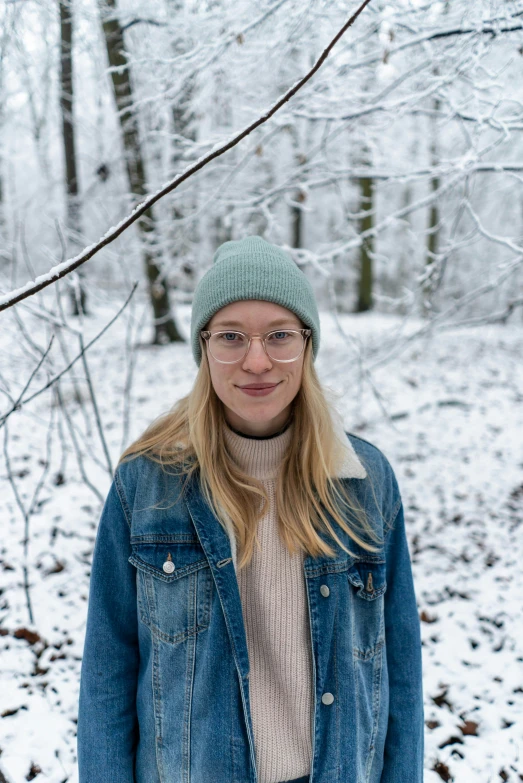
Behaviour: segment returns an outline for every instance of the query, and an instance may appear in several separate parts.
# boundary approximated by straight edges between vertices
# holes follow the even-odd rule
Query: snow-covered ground
[[[344,342],[329,312],[322,313],[322,343],[316,366],[323,382],[334,391],[347,428],[378,446],[393,464],[402,493],[423,637],[426,736],[425,783],[453,780],[459,783],[523,781],[523,416],[523,344],[521,323],[448,330],[410,342],[390,362],[375,365],[369,382],[359,385],[357,344],[364,362],[383,359],[394,343],[423,325],[410,321],[406,330],[397,315],[340,316],[340,324],[352,341]],[[101,503],[81,477],[66,420],[49,391],[9,418],[7,433],[0,431],[22,503],[27,508],[48,461],[48,467],[34,513],[30,515],[27,565],[34,624],[30,626],[23,577],[24,518],[7,477],[4,453],[0,459],[0,769],[8,783],[37,779],[57,783],[76,782],[76,723],[79,677],[87,603],[90,561]],[[124,319],[117,321],[87,354],[103,427],[113,466],[124,447],[154,418],[190,389],[197,370],[188,344],[136,349],[128,437],[122,445],[124,387],[127,381],[126,326]],[[69,376],[61,383],[62,400],[84,454],[85,474],[103,499],[111,481],[96,428],[83,367],[76,363],[76,390]],[[0,335],[0,366],[13,394],[25,383],[40,354],[21,341],[17,347],[14,323]],[[84,340],[98,332],[117,308],[106,305],[87,321]],[[189,334],[190,309],[179,307],[180,326]],[[37,318],[25,321],[29,336],[43,330]],[[69,335],[67,345],[71,359],[77,353],[78,343]],[[47,376],[34,378],[28,392],[41,388]],[[60,367],[58,342],[51,351]],[[53,437],[48,440],[50,419],[54,416]],[[44,347],[44,334],[35,339]]]

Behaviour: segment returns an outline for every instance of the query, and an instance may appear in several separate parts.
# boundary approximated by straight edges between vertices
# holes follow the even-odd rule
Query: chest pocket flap
[[[373,600],[382,595],[386,590],[386,565],[385,561],[381,562],[367,561],[357,561],[348,571],[348,580],[357,590],[357,595],[365,600]]]
[[[210,622],[213,585],[212,573],[201,544],[197,541],[141,541],[131,542],[132,550],[129,562],[137,568],[137,594],[139,617],[157,638],[171,644],[177,644],[206,629]]]
[[[351,621],[353,649],[354,656],[362,660],[372,659],[383,645],[385,640],[384,621],[384,595],[386,591],[386,562],[358,560],[349,569],[347,573],[350,595]]]

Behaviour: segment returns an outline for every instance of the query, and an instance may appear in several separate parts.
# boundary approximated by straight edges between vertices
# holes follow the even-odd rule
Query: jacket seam
[[[389,522],[387,526],[389,528],[383,545],[386,545],[391,534],[395,527],[394,523],[395,523],[399,513],[402,504],[402,500],[401,495],[397,501],[393,511]]]
[[[114,476],[115,486],[122,510],[128,526],[131,531],[131,515],[130,511],[121,482],[118,471],[116,471]]]

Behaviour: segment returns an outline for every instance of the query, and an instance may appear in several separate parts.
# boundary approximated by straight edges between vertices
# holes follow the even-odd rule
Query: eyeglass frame
[[[304,352],[306,345],[307,338],[312,334],[312,330],[307,328],[299,329],[274,329],[264,333],[262,335],[245,333],[239,330],[231,329],[212,332],[209,330],[200,330],[200,336],[206,341],[216,334],[233,333],[240,334],[249,339],[247,349],[242,357],[232,362],[226,362],[215,358],[208,343],[209,350],[214,360],[220,363],[227,364],[237,363],[243,360],[248,354],[253,337],[254,338],[260,339],[264,350],[266,354],[271,361],[276,361],[282,363],[288,363],[296,361]],[[268,354],[265,343],[265,339],[269,335],[280,331],[300,333],[303,339],[302,348],[298,356],[292,359],[285,360],[281,359],[275,359]]]

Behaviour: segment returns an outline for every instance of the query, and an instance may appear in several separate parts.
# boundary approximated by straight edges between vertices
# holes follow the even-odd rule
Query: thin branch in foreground
[[[28,508],[26,508],[16,485],[14,473],[11,466],[8,444],[8,427],[6,423],[4,434],[4,458],[6,463],[7,477],[12,488],[16,503],[20,509],[24,522],[23,555],[23,562],[22,566],[24,591],[30,624],[35,626],[35,622],[30,591],[28,557],[30,519],[33,514],[37,504],[38,498],[51,464],[52,438],[54,415],[53,407],[51,406],[49,423],[47,431],[46,448],[46,457],[43,461],[44,468],[36,486]]]
[[[118,311],[95,337],[87,343],[82,351],[61,371],[36,392],[26,399],[22,399],[22,392],[16,402],[8,412],[0,417],[0,428],[4,425],[9,416],[15,411],[42,393],[54,384],[81,358],[82,354],[90,348],[107,330],[117,319],[121,314],[129,302],[135,291],[138,285],[138,281],[135,281],[131,290],[126,300],[122,306]],[[41,361],[26,385],[23,391],[27,388],[31,379],[47,354],[51,346],[54,336],[53,334],[48,348]]]
[[[52,335],[47,348],[43,353],[37,364],[34,368],[21,392],[9,411],[3,416],[1,422],[4,423],[8,416],[16,410],[20,409],[22,405],[22,399],[23,395],[28,388],[34,376],[35,376],[45,360],[50,350],[54,339],[54,335]]]
[[[81,351],[82,361],[94,413],[96,425],[102,445],[107,464],[109,475],[113,476],[112,464],[102,422],[90,371],[86,356],[84,344],[82,335],[80,333],[79,338]]]
[[[235,146],[255,129],[266,122],[307,83],[321,66],[337,42],[355,21],[371,0],[365,0],[330,42],[310,71],[300,80],[266,113],[226,143],[190,167],[178,177],[136,206],[130,214],[107,232],[98,242],[83,250],[80,254],[57,265],[45,274],[19,288],[0,297],[0,311],[5,310],[62,278],[94,256],[98,251],[112,242],[158,201],[210,162]]]
[[[24,561],[22,566],[23,576],[23,583],[29,620],[30,625],[34,625],[34,617],[29,586],[26,553],[27,555],[28,527],[28,513],[24,506],[23,501],[18,491],[11,467],[8,445],[8,427],[6,423],[4,431],[4,443],[3,450],[6,466],[7,478],[12,488],[16,503],[21,511],[24,521],[24,528],[25,532],[23,545],[24,557]]]
[[[523,307],[523,298],[519,298],[514,300],[509,301],[506,307],[503,311],[481,316],[477,316],[449,323],[447,328],[456,328],[466,326],[473,326],[500,323],[506,324],[507,320],[518,307]]]
[[[86,472],[81,448],[77,438],[72,420],[62,396],[59,379],[54,388],[55,394],[66,423],[71,439],[76,457],[79,470],[84,484],[89,487],[96,496],[99,502],[103,505],[104,497],[96,485],[91,482]]]

